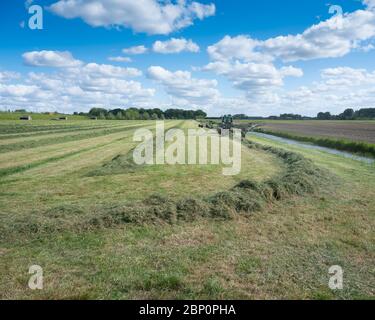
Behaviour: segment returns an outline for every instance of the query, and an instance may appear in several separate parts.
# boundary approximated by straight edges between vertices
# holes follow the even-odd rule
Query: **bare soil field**
[[[375,121],[302,121],[299,122],[291,121],[289,122],[268,122],[261,124],[261,128],[269,131],[282,132],[299,135],[329,138],[350,140],[354,141],[371,143],[375,143]]]

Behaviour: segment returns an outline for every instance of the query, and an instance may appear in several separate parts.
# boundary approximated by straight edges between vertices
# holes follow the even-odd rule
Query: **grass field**
[[[222,176],[221,166],[207,165],[149,166],[129,167],[126,159],[135,145],[132,139],[135,129],[144,127],[154,130],[154,121],[90,121],[72,120],[54,123],[44,120],[26,122],[7,120],[0,123],[0,298],[61,299],[136,299],[140,298],[213,299],[272,299],[277,298],[328,299],[371,298],[375,295],[375,166],[318,151],[283,145],[266,139],[248,138],[259,144],[242,147],[242,172],[237,176]],[[232,202],[237,205],[250,200],[243,196],[245,191],[233,188],[245,180],[272,192],[271,197],[261,197],[259,208],[253,210],[257,202],[251,202],[251,210],[230,207],[222,198],[241,195]],[[316,188],[305,192],[278,190],[280,177],[293,180],[298,172],[300,180],[313,178],[316,170],[321,172]],[[29,265],[42,265],[44,273],[44,290],[31,291],[27,286]],[[331,291],[328,286],[328,267],[339,264],[344,270],[344,291]],[[196,121],[165,121],[166,128],[197,128]],[[196,211],[181,217],[181,204],[193,203]],[[145,211],[138,211],[142,218],[126,215],[138,203]],[[178,218],[174,220],[169,207],[175,205],[173,201],[177,201]],[[306,169],[293,167],[294,163],[308,165]],[[259,194],[249,189],[255,201]],[[166,203],[145,204],[160,199]],[[311,176],[306,176],[303,170],[312,171]],[[275,147],[293,152],[277,151]],[[306,162],[299,154],[312,161]]]
[[[69,121],[70,120],[89,120],[89,118],[85,116],[66,114],[53,113],[49,114],[36,113],[24,112],[8,112],[0,111],[0,120],[3,121],[3,120],[12,121],[19,120],[20,117],[29,115],[31,116],[33,120],[49,120],[56,119],[60,117],[67,117]]]

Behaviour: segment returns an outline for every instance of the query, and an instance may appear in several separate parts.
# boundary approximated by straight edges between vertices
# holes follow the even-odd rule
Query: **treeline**
[[[332,116],[330,112],[322,112],[318,113],[317,118],[317,119],[322,120],[360,120],[371,119],[375,119],[375,108],[365,108],[355,111],[352,109],[347,109],[342,113],[338,115],[333,115]]]
[[[316,119],[321,120],[362,120],[375,119],[375,108],[363,108],[356,111],[352,109],[347,109],[342,113],[338,115],[333,115],[329,112],[319,112],[316,117],[312,117],[304,116],[297,114],[292,114],[286,113],[279,116],[259,117],[251,117],[244,114],[237,114],[233,116],[233,119],[238,120],[312,120]]]
[[[118,120],[153,120],[176,119],[197,119],[206,118],[207,114],[201,110],[193,110],[171,109],[164,111],[158,108],[150,109],[137,108],[119,109],[108,110],[103,108],[92,108],[87,115],[90,117],[95,117],[99,119]],[[85,115],[82,113],[74,113],[76,114]]]
[[[279,116],[260,117],[252,116],[248,116],[244,114],[235,114],[234,116],[233,114],[233,119],[238,120],[263,120],[267,119],[272,120],[302,120],[315,119],[312,117],[308,117],[297,114],[282,114]]]

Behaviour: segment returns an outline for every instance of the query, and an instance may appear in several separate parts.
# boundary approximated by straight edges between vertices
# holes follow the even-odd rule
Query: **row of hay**
[[[193,221],[199,217],[229,220],[234,218],[238,213],[247,215],[263,209],[267,203],[284,199],[293,195],[302,195],[316,192],[319,186],[328,180],[328,173],[317,167],[309,160],[295,153],[256,144],[249,142],[244,142],[248,147],[260,149],[271,153],[282,159],[286,166],[284,173],[279,176],[260,183],[249,180],[243,181],[231,189],[203,199],[187,198],[180,200],[176,200],[159,195],[155,195],[143,201],[136,202],[129,206],[124,206],[113,208],[99,216],[93,218],[86,222],[89,226],[107,227],[123,223],[134,223],[138,224],[153,223],[175,223],[179,221]]]
[[[51,138],[48,137],[35,140],[27,141],[23,141],[15,143],[3,145],[0,145],[0,153],[3,153],[35,148],[45,146],[65,143],[69,142],[95,138],[112,134],[122,132],[133,130],[137,127],[142,127],[142,123],[138,125],[105,128],[104,130],[93,131],[70,135],[68,131],[67,135]]]
[[[295,153],[275,148],[244,141],[244,144],[251,148],[260,149],[273,154],[282,159],[286,168],[283,173],[276,177],[262,182],[247,180],[241,182],[229,190],[201,199],[191,197],[178,200],[159,195],[154,195],[142,201],[138,201],[128,205],[117,205],[110,207],[97,208],[95,212],[86,215],[81,207],[69,206],[64,206],[58,210],[50,210],[42,215],[36,213],[29,215],[26,219],[22,217],[13,222],[11,228],[0,228],[0,238],[15,237],[19,234],[29,237],[33,235],[50,235],[51,233],[68,231],[77,232],[100,228],[106,228],[124,224],[172,224],[180,222],[187,222],[202,218],[221,220],[232,220],[237,214],[246,216],[263,209],[267,204],[287,198],[293,195],[301,195],[313,193],[322,185],[329,180],[328,173],[317,167],[310,161]]]
[[[21,138],[27,137],[28,138],[38,138],[42,136],[47,136],[53,134],[66,133],[86,131],[92,131],[109,128],[119,127],[121,125],[115,125],[109,126],[111,125],[103,126],[105,125],[99,126],[81,126],[77,125],[79,126],[69,126],[62,128],[59,127],[48,130],[36,130],[30,131],[26,133],[14,133],[2,135],[0,135],[0,141],[1,140],[15,140]],[[1,134],[1,126],[0,128],[0,134]]]

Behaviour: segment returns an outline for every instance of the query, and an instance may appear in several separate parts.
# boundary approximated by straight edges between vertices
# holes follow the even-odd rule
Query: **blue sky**
[[[313,116],[319,111],[339,112],[348,107],[364,107],[375,106],[375,50],[375,0],[337,0],[333,3],[321,0],[292,0],[276,1],[223,0],[169,1],[145,0],[141,1],[85,0],[14,0],[0,2],[1,17],[0,68],[0,108],[5,109],[26,108],[36,111],[60,110],[65,112],[86,111],[95,106],[111,108],[121,107],[202,108],[212,115],[227,113],[245,113],[251,115],[270,115],[291,111]],[[28,26],[29,13],[27,8],[31,5],[43,6],[43,30],[31,30]],[[332,5],[341,6],[344,15],[334,16],[328,12]],[[141,54],[132,54],[126,49],[142,45],[147,51]]]

